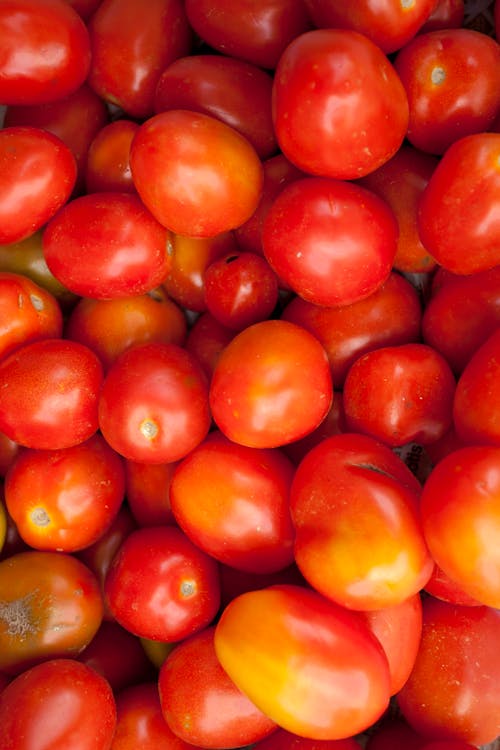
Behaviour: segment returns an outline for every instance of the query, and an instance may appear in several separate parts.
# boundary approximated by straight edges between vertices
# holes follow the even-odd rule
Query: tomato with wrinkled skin
[[[73,659],[51,659],[26,671],[11,682],[0,695],[0,718],[2,729],[2,747],[6,750],[43,750],[48,747],[54,750],[109,750],[116,725],[116,705],[112,690],[108,682],[91,668]]]
[[[214,643],[217,656],[222,666],[239,688],[269,717],[284,729],[312,739],[342,739],[350,737],[372,725],[387,708],[390,690],[389,666],[381,645],[359,616],[328,600],[316,592],[299,586],[281,585],[242,594],[227,605],[216,626]]]

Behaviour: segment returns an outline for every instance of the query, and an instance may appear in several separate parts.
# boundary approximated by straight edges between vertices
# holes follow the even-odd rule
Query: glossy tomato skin
[[[140,127],[132,143],[130,157],[133,181],[141,199],[161,224],[178,234],[194,237],[212,237],[241,225],[252,215],[259,201],[263,180],[262,164],[257,153],[248,140],[232,127],[210,115],[183,109],[177,109],[159,113],[145,121]]]
[[[352,433],[345,433],[327,438],[309,451],[297,467],[291,489],[290,506],[296,531],[295,560],[306,580],[323,595],[350,609],[368,611],[398,604],[420,591],[431,575],[433,563],[428,551],[418,513],[419,483],[405,464],[390,448],[370,437]]]
[[[67,553],[28,550],[14,554],[0,562],[0,642],[1,646],[0,669],[9,674],[18,674],[34,664],[50,658],[65,656],[75,656],[88,645],[101,625],[103,614],[103,604],[98,582],[94,575],[83,563]]]
[[[489,607],[468,607],[449,604],[430,597],[423,601],[423,624],[422,639],[414,668],[407,682],[397,696],[397,703],[404,717],[417,732],[432,740],[445,739],[468,742],[474,745],[482,745],[494,741],[500,732],[499,716],[496,710],[499,650],[499,613]]]
[[[273,92],[273,115],[278,143],[282,151],[297,167],[310,174],[350,180],[364,175],[380,166],[398,150],[405,136],[409,114],[406,93],[398,76],[382,50],[365,36],[349,29],[314,29],[295,38],[282,55],[276,70]],[[330,105],[333,97],[335,106]]]
[[[211,417],[209,408],[207,379],[201,367],[194,357],[178,345],[172,344],[151,343],[136,346],[124,352],[116,361],[107,373],[100,393],[98,411],[100,428],[105,438],[116,451],[129,460],[148,463],[170,463],[184,457],[205,438],[211,425]]]
[[[3,385],[0,397],[0,429],[14,441],[28,448],[55,450],[74,446],[90,438],[98,429],[98,399],[103,377],[102,366],[96,355],[84,345],[66,340],[50,338],[25,344],[0,362],[0,380]]]
[[[22,537],[33,549],[73,552],[93,544],[108,530],[115,518],[124,498],[124,472],[121,458],[113,451],[98,433],[76,446],[58,450],[34,450],[26,449],[20,453],[9,470],[5,483],[5,493],[7,508]]]
[[[152,0],[145,5],[139,5],[133,0],[103,0],[89,21],[88,26],[92,49],[92,58],[88,80],[90,85],[100,97],[116,105],[133,118],[144,119],[153,113],[155,89],[162,71],[175,59],[189,53],[192,43],[192,35],[181,0]]]
[[[230,440],[250,447],[265,448],[278,447],[303,437],[317,427],[327,415],[333,399],[333,390],[327,356],[320,343],[307,331],[292,323],[278,320],[267,320],[253,325],[238,333],[223,350],[216,365],[209,387],[209,401],[214,421],[219,428]],[[307,403],[307,412],[302,408]]]
[[[88,31],[83,21],[69,5],[61,0],[6,0],[0,7],[0,37],[2,41],[2,57],[0,61],[0,102],[9,105],[32,105],[55,101],[77,90],[84,82],[89,71],[91,55]]]
[[[500,600],[500,565],[498,560],[496,540],[500,529],[500,519],[498,511],[498,499],[500,491],[500,477],[498,466],[500,451],[499,447],[474,445],[454,451],[440,461],[434,468],[426,482],[422,493],[421,512],[425,537],[436,562],[452,580],[467,594],[481,603],[498,608]]]
[[[69,199],[75,184],[77,173],[76,160],[67,145],[59,138],[41,128],[29,126],[5,128],[0,131],[0,242],[4,244],[16,242],[29,236],[42,227]]]
[[[208,378],[211,379],[215,366],[222,351],[237,333],[223,325],[207,311],[200,314],[189,329],[185,344],[185,348],[197,358]]]
[[[425,742],[425,738],[420,735],[400,716],[396,718],[389,716],[378,723],[369,737],[366,744],[366,750],[400,750],[404,747],[407,750],[419,750]]]
[[[218,610],[220,599],[220,586],[217,562],[193,544],[181,530],[174,526],[140,528],[131,533],[123,543],[112,563],[105,581],[105,594],[108,605],[116,620],[124,627],[140,637],[168,642],[179,641],[210,624]]]
[[[262,232],[263,253],[280,279],[301,297],[315,304],[330,307],[353,303],[368,296],[382,285],[390,274],[396,253],[398,229],[395,216],[387,204],[371,191],[343,180],[320,177],[309,177],[297,180],[286,186],[276,198],[265,219]]]
[[[177,523],[194,543],[221,562],[239,569],[259,573],[270,573],[284,568],[293,562],[293,550],[294,532],[289,510],[289,493],[294,471],[292,462],[277,449],[259,449],[236,444],[215,431],[177,465],[170,484],[170,505]]]
[[[2,746],[7,750],[41,750],[49,740],[52,750],[66,750],[70,747],[75,750],[106,750],[110,748],[116,724],[116,705],[112,690],[108,682],[91,668],[72,659],[53,659],[38,665],[18,676],[0,695],[0,713],[2,729]]]
[[[186,742],[207,748],[238,747],[255,742],[274,732],[276,724],[257,708],[244,693],[240,691],[219,663],[214,646],[215,626],[209,626],[176,646],[163,663],[159,673],[158,686],[162,712],[166,722],[175,735]]]
[[[418,35],[397,53],[394,64],[407,93],[410,113],[407,138],[417,149],[436,154],[443,154],[450,144],[465,136],[488,130],[494,121],[500,106],[500,46],[496,40],[481,32],[466,28],[440,30]],[[476,75],[481,69],[481,76]]]
[[[162,283],[168,273],[171,261],[167,251],[167,233],[135,194],[105,192],[84,195],[69,201],[46,226],[43,233],[43,253],[49,269],[62,284],[77,295],[98,299],[133,296],[146,293]]]
[[[86,153],[84,173],[86,192],[136,192],[132,177],[129,160],[130,149],[132,141],[139,127],[138,122],[123,118],[112,121],[101,128],[95,135]]]
[[[239,688],[265,713],[282,728],[308,738],[328,740],[350,737],[370,726],[386,709],[389,698],[389,671],[387,660],[380,644],[357,615],[329,601],[316,592],[299,586],[283,585],[243,594],[232,601],[224,610],[215,630],[215,650],[220,663]]]
[[[126,497],[131,514],[139,526],[146,526],[169,525],[175,523],[170,503],[169,490],[171,481],[178,462],[158,464],[146,464],[129,460],[125,460]]]
[[[423,243],[440,266],[456,274],[467,275],[492,268],[500,263],[500,233],[496,218],[500,197],[500,133],[488,132],[466,136],[456,141],[446,150],[422,194],[419,206],[418,227]]]
[[[438,0],[433,10],[425,23],[420,28],[418,33],[424,33],[435,30],[455,28],[461,28],[464,21],[465,11],[464,0]]]

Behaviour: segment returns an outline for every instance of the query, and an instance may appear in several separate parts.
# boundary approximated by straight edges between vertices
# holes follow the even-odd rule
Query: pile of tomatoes
[[[257,750],[468,750],[494,742],[500,729],[500,3],[436,0],[0,0],[0,324],[0,750],[168,750],[253,748]],[[483,29],[469,27],[473,5],[488,21]]]

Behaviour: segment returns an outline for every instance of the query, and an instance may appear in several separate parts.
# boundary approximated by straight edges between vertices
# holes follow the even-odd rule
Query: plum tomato
[[[438,0],[435,4],[434,8],[427,20],[420,28],[417,33],[424,33],[437,30],[455,28],[462,28],[465,16],[465,5],[464,0]]]
[[[131,143],[139,127],[137,122],[122,118],[113,121],[107,124],[96,133],[88,148],[85,156],[84,179],[87,193],[102,192],[136,192],[132,177],[129,158]]]
[[[281,728],[279,728],[268,737],[260,741],[253,746],[254,750],[360,750],[362,747],[355,737],[336,740],[316,740],[303,737],[287,731]]]
[[[358,615],[328,600],[315,591],[295,585],[278,585],[242,594],[231,601],[224,610],[216,626],[214,643],[217,656],[227,674],[255,705],[282,728],[310,739],[328,740],[349,738],[369,727],[381,716],[388,706],[390,690],[389,666],[381,645]]]
[[[406,134],[409,114],[406,92],[390,61],[379,47],[364,35],[349,29],[328,28],[309,31],[297,36],[284,51],[276,68],[273,90],[273,117],[278,144],[286,157],[299,168],[310,174],[348,180],[360,177],[377,168],[394,155],[401,145]]]
[[[158,464],[146,464],[125,459],[125,483],[127,503],[133,517],[139,526],[153,526],[174,524],[175,522],[171,508],[169,492],[171,480],[178,462]]]
[[[287,321],[269,319],[252,325],[237,334],[220,354],[209,386],[209,401],[214,421],[223,434],[236,443],[257,448],[274,448],[295,441],[315,429],[327,415],[333,399],[333,388],[326,352],[316,338],[303,328]]]
[[[237,333],[223,325],[217,320],[207,311],[200,314],[189,328],[185,344],[185,348],[196,357],[202,366],[207,378],[211,379],[215,366],[222,351]]]

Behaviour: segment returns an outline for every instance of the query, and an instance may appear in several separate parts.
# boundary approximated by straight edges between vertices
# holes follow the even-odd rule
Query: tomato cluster
[[[0,541],[0,750],[361,750],[473,750],[500,737],[500,2],[441,0],[0,0]],[[483,27],[470,22],[482,10]]]

